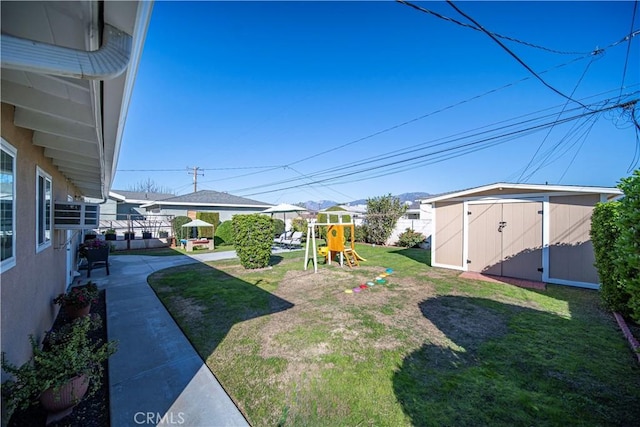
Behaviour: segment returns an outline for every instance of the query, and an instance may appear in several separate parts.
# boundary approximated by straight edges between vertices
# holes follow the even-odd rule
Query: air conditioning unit
[[[54,229],[61,229],[74,230],[93,229],[98,228],[99,224],[99,205],[94,203],[76,202],[54,202]]]

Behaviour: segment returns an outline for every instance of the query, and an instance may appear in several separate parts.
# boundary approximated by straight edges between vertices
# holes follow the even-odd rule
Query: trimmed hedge
[[[616,243],[616,256],[615,264],[620,284],[629,295],[628,307],[632,318],[640,323],[640,170],[636,170],[631,177],[622,179],[618,186],[624,193],[624,198],[620,201],[619,212],[619,227],[620,233]]]
[[[232,219],[234,241],[234,245],[242,266],[248,269],[262,268],[267,267],[270,259],[274,233],[274,224],[271,218],[267,216],[259,214],[251,214],[249,215],[234,215]]]
[[[232,245],[234,242],[232,220],[222,222],[216,229],[215,234],[215,245]]]
[[[279,236],[285,232],[285,224],[283,220],[276,218],[273,219],[274,225],[274,236]]]
[[[595,265],[598,271],[600,281],[601,285],[600,290],[600,295],[606,307],[614,311],[618,311],[624,314],[628,314],[628,309],[627,304],[629,299],[629,295],[619,283],[615,263],[617,257],[616,252],[616,242],[620,234],[619,224],[619,211],[620,203],[615,201],[607,203],[598,203],[592,213],[590,234],[594,250],[595,258]]]
[[[184,228],[181,226],[191,221],[190,217],[184,216],[176,216],[172,221],[172,227],[174,235],[178,240],[182,239],[186,239],[190,237],[189,234],[192,229]]]
[[[220,214],[217,212],[196,212],[196,218],[209,223],[213,225],[213,227],[198,227],[198,236],[201,237],[213,238],[215,235],[215,229],[220,223]]]
[[[631,176],[622,179],[618,186],[623,192],[624,196],[620,201],[597,205],[592,216],[591,234],[596,260],[596,265],[600,278],[602,299],[606,306],[631,317],[640,323],[640,170],[635,170]]]

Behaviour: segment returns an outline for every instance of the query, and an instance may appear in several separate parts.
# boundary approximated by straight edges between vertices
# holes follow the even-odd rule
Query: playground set
[[[318,255],[323,256],[326,264],[330,264],[335,257],[339,256],[340,265],[343,266],[345,259],[349,268],[359,266],[359,261],[367,261],[355,252],[355,225],[352,221],[348,222],[342,222],[343,216],[349,216],[349,213],[331,212],[328,219],[332,216],[338,216],[338,223],[326,222],[328,223],[318,223],[313,220],[309,221],[308,226],[307,238],[305,252],[305,259],[304,270],[306,270],[310,259],[313,261],[314,268],[314,272],[317,273]],[[327,245],[317,249],[315,226],[327,226]],[[345,247],[344,231],[345,227],[350,227],[350,247]],[[310,258],[310,248],[313,255]]]

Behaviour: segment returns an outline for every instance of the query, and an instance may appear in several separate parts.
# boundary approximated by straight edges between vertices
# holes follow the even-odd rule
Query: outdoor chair
[[[296,246],[300,246],[302,245],[302,241],[303,233],[301,232],[294,232],[291,237],[290,239],[286,239],[282,242],[285,247],[290,249]]]
[[[293,231],[289,231],[289,232],[282,233],[282,234],[275,238],[274,239],[274,244],[279,245],[283,245],[286,240],[290,240],[292,237]]]
[[[107,247],[102,248],[92,249],[85,251],[85,255],[87,262],[87,277],[90,278],[91,276],[91,270],[98,265],[104,265],[106,268],[106,272],[109,276],[109,254],[111,248]]]

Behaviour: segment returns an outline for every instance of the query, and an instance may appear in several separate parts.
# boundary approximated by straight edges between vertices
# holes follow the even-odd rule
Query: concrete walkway
[[[235,251],[216,253],[160,257],[132,255],[110,256],[110,275],[102,268],[92,270],[91,280],[106,291],[108,338],[119,341],[118,352],[109,359],[110,410],[111,426],[157,425],[208,426],[248,426],[249,424],[200,357],[147,283],[147,277],[154,272],[165,268],[199,262],[236,257]],[[86,280],[86,272],[82,272],[82,280]]]

